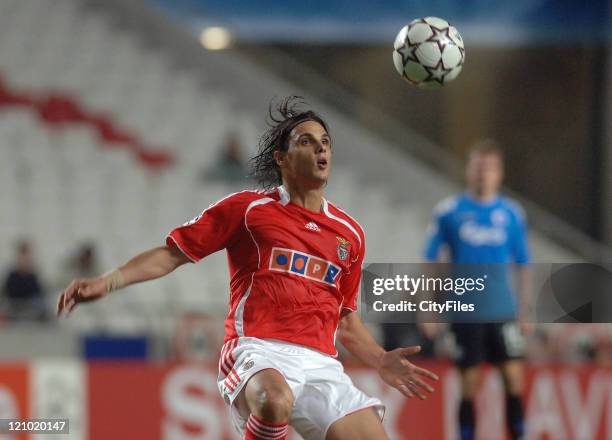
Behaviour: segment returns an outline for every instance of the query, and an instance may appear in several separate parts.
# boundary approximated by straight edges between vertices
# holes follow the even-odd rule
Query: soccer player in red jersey
[[[419,351],[419,347],[400,348],[387,352],[375,342],[356,313],[362,263],[365,252],[364,232],[355,220],[322,196],[332,165],[332,142],[326,123],[313,111],[302,110],[294,98],[287,98],[279,105],[277,117],[270,111],[270,129],[261,137],[259,154],[252,160],[255,175],[266,190],[244,191],[230,195],[209,206],[199,216],[168,233],[165,245],[140,254],[118,268],[99,277],[75,280],[60,294],[56,313],[71,312],[77,304],[99,299],[118,288],[164,276],[185,263],[197,261],[212,253],[226,248],[230,272],[230,306],[225,322],[226,338],[220,355],[218,385],[221,395],[230,406],[233,424],[245,439],[281,440],[286,438],[289,424],[306,440],[375,440],[388,438],[381,423],[384,407],[379,399],[370,397],[355,387],[336,358],[335,337],[358,359],[377,370],[382,379],[408,397],[425,398],[433,389],[423,378],[437,380],[436,375],[409,362],[406,357]]]

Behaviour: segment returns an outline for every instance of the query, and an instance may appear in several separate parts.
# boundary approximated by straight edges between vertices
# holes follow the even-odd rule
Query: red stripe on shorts
[[[223,372],[227,376],[232,368],[234,361],[230,367],[227,362],[228,356],[231,356],[232,360],[234,359],[231,353],[237,345],[238,340],[237,338],[229,341],[223,346],[219,362],[219,370]]]
[[[231,382],[230,384],[227,378],[224,382],[224,385],[228,388],[230,392],[233,392],[235,388],[235,387],[231,385]]]

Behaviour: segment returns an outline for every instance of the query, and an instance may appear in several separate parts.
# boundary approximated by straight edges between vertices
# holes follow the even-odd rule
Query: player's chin
[[[327,179],[326,175],[318,174],[312,174],[308,176],[305,176],[305,177],[303,181],[306,186],[311,189],[316,189],[325,187],[326,183],[327,183]]]
[[[323,170],[317,169],[313,174],[313,180],[315,180],[322,184],[324,184],[328,181],[330,173],[328,168]]]

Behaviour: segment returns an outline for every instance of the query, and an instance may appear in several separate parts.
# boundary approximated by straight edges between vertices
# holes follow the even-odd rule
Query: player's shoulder
[[[505,196],[500,196],[500,204],[516,219],[523,222],[526,218],[526,214],[524,209],[520,202],[512,198]]]
[[[258,200],[267,199],[279,200],[278,192],[274,190],[245,190],[233,193],[232,193],[222,198],[211,204],[209,208],[211,208],[218,205],[223,206],[242,207],[246,209],[250,204]]]
[[[365,235],[364,231],[362,227],[357,220],[335,204],[324,198],[324,210],[327,215],[338,220],[351,230],[357,237],[360,242],[363,242],[365,239]]]
[[[456,194],[458,195],[453,195],[445,198],[441,200],[435,205],[434,210],[434,215],[438,217],[442,217],[448,214],[457,210],[460,204],[461,199],[462,195]]]

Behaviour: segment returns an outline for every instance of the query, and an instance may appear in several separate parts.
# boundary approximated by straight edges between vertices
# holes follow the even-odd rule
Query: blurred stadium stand
[[[52,310],[64,277],[64,263],[84,241],[95,243],[102,269],[113,267],[141,250],[162,244],[168,230],[196,216],[213,201],[252,183],[202,182],[202,170],[213,165],[227,133],[237,133],[249,156],[255,153],[270,99],[290,94],[301,95],[329,121],[335,145],[334,169],[326,196],[358,219],[367,233],[367,262],[418,262],[431,210],[439,200],[461,189],[448,175],[457,175],[458,163],[430,141],[279,52],[270,51],[265,62],[284,66],[282,77],[238,51],[220,52],[204,51],[189,27],[164,17],[143,0],[1,0],[0,9],[0,271],[9,267],[16,241],[30,238],[47,294],[48,306]],[[97,335],[103,344],[106,336],[135,337],[146,335],[148,355],[154,359],[216,359],[228,297],[228,274],[225,255],[221,251],[197,265],[189,265],[161,280],[132,287],[103,301],[78,308],[71,318],[44,324],[4,321],[0,310],[0,361],[0,376],[15,369],[34,378],[31,396],[51,385],[56,399],[74,407],[70,413],[74,438],[84,438],[88,422],[102,438],[121,438],[105,432],[107,412],[91,409],[117,402],[118,413],[130,413],[131,397],[138,406],[139,393],[156,392],[155,405],[166,405],[169,416],[191,420],[171,405],[191,412],[187,386],[201,387],[216,399],[201,417],[220,416],[205,422],[231,439],[225,412],[216,394],[213,369],[202,378],[188,366],[149,363],[124,367],[79,364],[87,351],[86,336]],[[612,261],[609,252],[563,221],[526,201],[536,262]],[[609,328],[554,326],[531,346],[533,358],[543,362],[567,358],[592,361],[593,346],[601,343],[608,366],[612,355]],[[369,373],[351,369],[358,385],[392,403],[388,417],[414,429],[443,413],[450,417],[459,384],[457,376],[446,364],[433,364],[444,373],[442,390],[435,398],[436,411],[407,409],[398,394],[383,388]],[[535,401],[559,383],[574,387],[585,375],[533,370],[528,374]],[[499,383],[489,374],[484,381],[486,405],[502,400]],[[362,127],[352,116],[369,116],[389,137]],[[319,91],[313,94],[281,78],[293,77]],[[435,425],[452,439],[452,422],[435,420]],[[606,377],[597,375],[590,385],[597,393]],[[166,419],[137,428],[141,437],[147,426],[170,424]],[[132,425],[128,419],[116,422],[118,431]],[[86,392],[97,402],[85,411]],[[116,384],[121,378],[134,396]],[[400,139],[408,151],[389,139]],[[14,367],[16,358],[29,362]],[[64,398],[67,389],[78,397]],[[583,433],[590,427],[577,422]],[[162,383],[162,371],[171,378]]]
[[[111,267],[141,250],[162,243],[166,232],[194,216],[213,201],[237,189],[233,186],[215,183],[201,184],[197,173],[213,162],[219,145],[229,130],[238,130],[253,154],[270,98],[300,91],[234,54],[203,52],[188,32],[159,18],[156,13],[137,8],[138,3],[59,1],[50,10],[36,0],[7,0],[0,3],[0,132],[2,195],[3,210],[0,267],[5,267],[11,255],[11,243],[23,236],[33,239],[43,277],[47,281],[50,307],[60,286],[54,284],[62,262],[79,243],[90,239],[98,244],[103,268]],[[368,238],[368,261],[418,261],[425,229],[433,204],[457,188],[444,177],[359,127],[342,114],[312,98],[307,100],[329,118],[337,147],[334,173],[327,196],[354,215],[363,225]],[[224,255],[219,254],[162,280],[132,288],[131,293],[80,309],[71,320],[60,323],[90,331],[141,332],[152,326],[173,329],[172,318],[183,311],[196,310],[222,316],[226,311],[227,271]],[[549,262],[575,261],[582,256],[568,251],[536,231],[531,235],[537,260]],[[424,149],[434,148],[416,134],[403,129],[405,141]],[[139,27],[125,25],[137,22]]]

